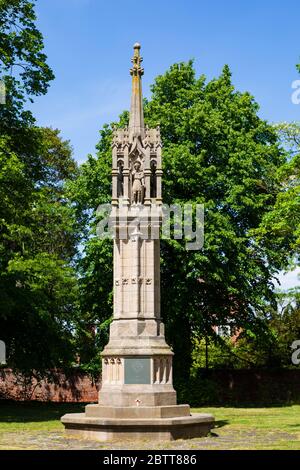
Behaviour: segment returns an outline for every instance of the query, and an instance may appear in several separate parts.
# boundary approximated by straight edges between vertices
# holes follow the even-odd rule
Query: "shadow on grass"
[[[228,402],[225,404],[219,404],[221,403],[213,404],[214,403],[208,404],[203,404],[195,406],[190,406],[195,409],[208,408],[232,408],[230,409],[238,408],[236,409],[245,408],[254,408],[252,409],[259,408],[287,408],[291,407],[295,405],[299,405],[300,403],[280,403],[282,404],[274,403],[249,403],[235,403]]]
[[[79,413],[84,411],[85,403],[65,403],[31,402],[17,402],[2,400],[0,402],[0,422],[24,422],[22,423],[31,422],[38,422],[59,420],[61,416],[67,413]]]
[[[65,403],[43,402],[17,402],[4,400],[0,400],[0,422],[11,422],[17,423],[52,421],[59,420],[65,413],[77,413],[84,412],[85,403]],[[292,405],[281,405],[235,404],[237,405],[225,406],[214,406],[214,408],[271,408],[287,408]],[[220,428],[230,423],[228,420],[216,420],[214,429]],[[292,426],[298,427],[298,424],[293,424]]]
[[[229,424],[231,422],[228,420],[218,420],[216,421],[215,421],[214,425],[214,429],[220,428],[224,426]]]

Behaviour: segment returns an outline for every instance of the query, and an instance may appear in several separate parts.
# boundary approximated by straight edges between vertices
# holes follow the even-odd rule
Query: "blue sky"
[[[145,73],[143,83],[145,96],[150,96],[149,86],[157,75],[163,73],[173,63],[194,58],[197,73],[206,75],[209,79],[218,75],[226,62],[233,72],[233,83],[240,91],[249,90],[260,103],[260,116],[272,121],[300,120],[300,106],[292,103],[292,82],[300,78],[295,68],[300,56],[299,30],[300,0],[216,0],[212,1],[194,0],[112,0],[37,0],[38,25],[44,36],[46,54],[56,76],[47,95],[37,98],[32,108],[39,124],[60,128],[64,137],[71,140],[76,160],[82,163],[88,153],[93,153],[99,130],[104,123],[116,119],[121,112],[129,107],[130,95],[130,81],[129,70],[133,42],[141,42]],[[288,274],[287,286],[295,283],[296,275]]]

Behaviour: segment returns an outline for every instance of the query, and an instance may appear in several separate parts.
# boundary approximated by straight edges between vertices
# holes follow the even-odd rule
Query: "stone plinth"
[[[62,417],[62,422],[65,427],[66,434],[71,436],[102,441],[133,439],[147,439],[152,440],[167,441],[179,439],[187,439],[199,437],[207,435],[213,426],[214,418],[208,414],[196,414],[188,416],[157,418],[116,418],[87,417],[83,412],[82,414],[68,414]],[[141,415],[146,416],[152,412],[148,409],[138,411]],[[129,414],[132,414],[132,410],[127,410]]]
[[[103,407],[105,406],[91,404],[86,406],[85,411],[86,417],[108,418],[125,419],[145,419],[168,418],[187,416],[190,416],[190,409],[189,405],[182,405],[150,406],[147,407],[143,406],[121,407],[122,406],[111,406]]]

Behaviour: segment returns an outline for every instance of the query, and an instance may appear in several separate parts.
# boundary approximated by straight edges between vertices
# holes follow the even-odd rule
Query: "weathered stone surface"
[[[162,440],[166,441],[180,439],[188,439],[207,435],[210,430],[213,426],[214,418],[209,414],[196,414],[185,417],[178,417],[147,419],[114,419],[91,417],[87,417],[86,414],[70,414],[62,417],[62,421],[65,426],[67,435],[73,435],[78,437],[102,441],[109,441],[121,439],[141,439]]]
[[[176,405],[176,391],[174,390],[172,385],[167,385],[163,386],[163,389],[157,387],[145,385],[124,385],[118,389],[110,387],[106,389],[104,385],[99,393],[99,404],[109,406],[128,406],[126,407],[136,406],[137,402],[144,406],[159,406]]]
[[[146,407],[144,406],[120,407],[120,406],[113,407],[92,404],[86,406],[85,411],[86,417],[112,418],[125,419],[136,419],[140,418],[144,419],[167,418],[187,416],[190,416],[190,409],[189,405],[183,405],[151,406]]]

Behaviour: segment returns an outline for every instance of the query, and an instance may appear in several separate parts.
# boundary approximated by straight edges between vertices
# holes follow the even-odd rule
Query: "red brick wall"
[[[52,379],[45,378],[41,380],[34,378],[29,379],[20,374],[15,373],[10,369],[2,369],[0,372],[0,398],[4,399],[23,400],[54,401],[53,402],[98,402],[98,391],[99,383],[95,383],[88,375],[75,371],[71,374],[67,375],[62,372],[57,371],[52,373]]]
[[[211,370],[200,377],[191,379],[191,383],[186,384],[186,390],[181,390],[180,386],[177,387],[179,402],[189,402],[192,406],[252,403],[266,403],[270,404],[283,403],[300,403],[300,368],[298,369],[284,370]],[[97,402],[100,382],[94,383],[90,376],[76,370],[67,375],[58,371],[52,374],[52,380],[47,379],[39,380],[33,378],[28,381],[23,375],[14,373],[11,369],[0,369],[0,399],[52,401],[57,402]]]

